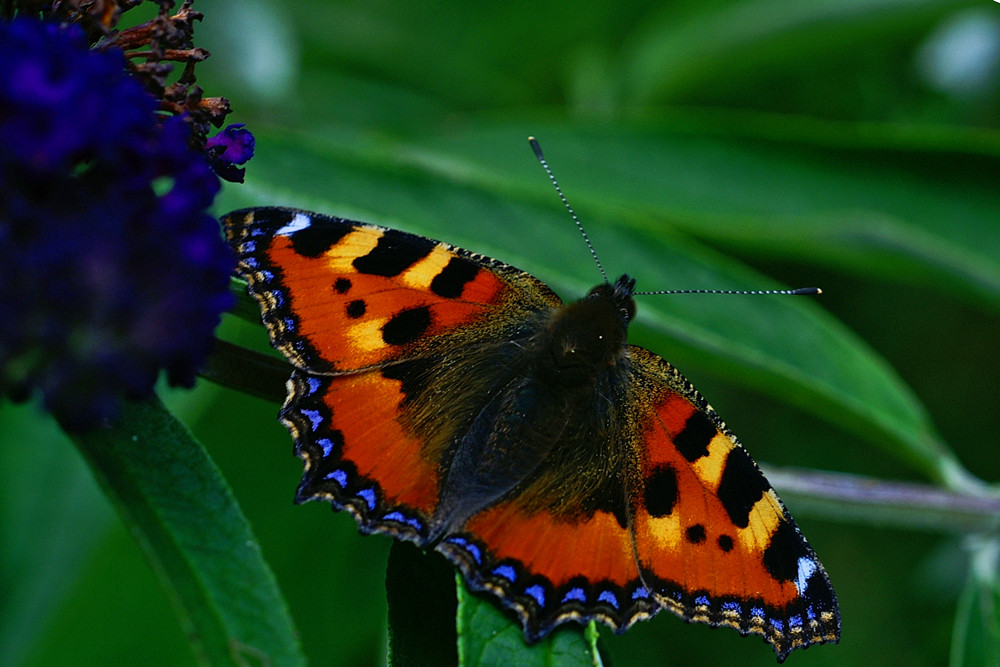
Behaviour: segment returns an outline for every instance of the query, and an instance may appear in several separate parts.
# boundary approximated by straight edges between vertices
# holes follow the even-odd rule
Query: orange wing
[[[526,638],[535,641],[545,636],[558,624],[566,621],[587,622],[597,619],[621,633],[636,621],[652,617],[662,607],[641,580],[629,529],[619,522],[614,513],[599,510],[571,521],[546,512],[531,512],[515,498],[473,516],[462,530],[444,538],[437,548],[461,569],[470,587],[476,590],[492,592],[521,619]]]
[[[633,404],[640,407],[640,485],[630,493],[633,537],[640,576],[659,604],[688,620],[732,627],[744,634],[761,634],[783,660],[792,649],[839,640],[840,622],[837,600],[824,568],[757,466],[701,395],[667,362],[642,348],[632,347],[633,389],[639,396]]]
[[[528,320],[532,314],[560,306],[562,302],[547,286],[523,272],[490,258],[419,236],[374,225],[292,209],[258,208],[232,212],[222,219],[229,241],[240,257],[239,270],[249,283],[249,290],[259,301],[273,344],[300,369],[316,374],[358,371],[420,354],[422,348],[436,348],[436,338],[458,327],[470,328],[484,322]]]

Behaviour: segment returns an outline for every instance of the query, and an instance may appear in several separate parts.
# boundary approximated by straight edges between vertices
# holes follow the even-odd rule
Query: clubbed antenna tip
[[[528,140],[536,156],[539,161],[544,161],[545,159],[540,146],[538,142],[534,136],[529,136]]]

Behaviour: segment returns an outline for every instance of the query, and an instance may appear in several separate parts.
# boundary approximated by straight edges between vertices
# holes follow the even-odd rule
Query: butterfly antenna
[[[529,136],[528,140],[537,158],[557,192],[559,197],[573,219],[585,242],[606,284],[609,283],[607,274],[593,246],[591,241],[582,224],[564,195],[546,159],[538,142],[533,136]]]
[[[725,290],[703,289],[669,290],[638,292],[634,292],[632,296],[647,295],[680,294],[722,294],[745,295],[815,295],[822,294],[822,289],[814,287],[785,290]]]

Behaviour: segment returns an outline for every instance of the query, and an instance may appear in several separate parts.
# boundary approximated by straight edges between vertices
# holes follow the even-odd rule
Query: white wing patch
[[[311,219],[306,215],[302,213],[296,213],[288,224],[276,231],[274,235],[289,236],[298,231],[308,228],[311,224]]]
[[[818,568],[817,564],[812,558],[803,556],[799,558],[797,564],[798,570],[795,585],[799,594],[803,595],[808,585],[808,581]]]

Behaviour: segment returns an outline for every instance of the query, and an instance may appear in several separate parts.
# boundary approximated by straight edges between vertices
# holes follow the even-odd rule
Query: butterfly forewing
[[[240,257],[240,271],[248,281],[250,291],[259,301],[272,341],[297,367],[312,373],[350,372],[414,355],[442,333],[481,323],[485,326],[496,321],[496,310],[509,309],[508,319],[560,305],[560,300],[539,280],[500,262],[419,236],[359,222],[290,209],[260,208],[232,212],[223,219],[228,238]]]

